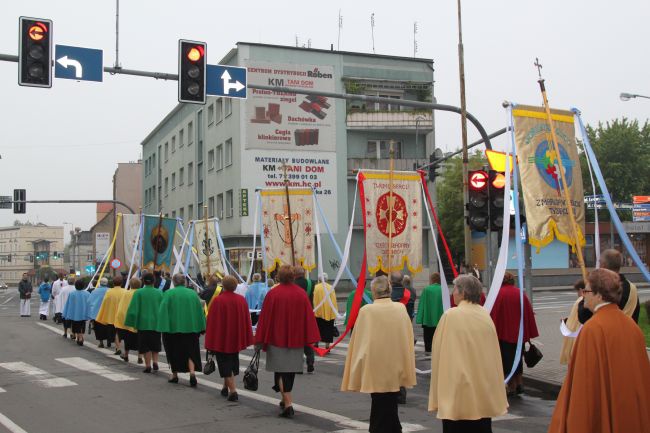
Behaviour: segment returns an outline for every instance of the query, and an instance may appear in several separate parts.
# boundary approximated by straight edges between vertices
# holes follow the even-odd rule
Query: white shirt
[[[248,285],[245,283],[240,283],[242,284],[238,284],[236,289],[235,289],[234,293],[241,295],[241,296],[245,297],[246,294],[248,290]]]
[[[606,305],[608,305],[612,303],[610,302],[604,302],[598,305],[594,308],[594,314],[597,311],[602,307]]]

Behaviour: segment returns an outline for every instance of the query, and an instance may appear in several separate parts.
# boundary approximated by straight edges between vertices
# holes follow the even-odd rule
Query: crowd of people
[[[302,373],[305,357],[308,373],[314,372],[314,350],[321,341],[328,349],[338,334],[335,324],[338,314],[336,295],[323,273],[317,282],[309,279],[302,267],[280,266],[272,286],[262,281],[262,275],[253,273],[251,285],[243,285],[231,276],[209,278],[203,292],[188,287],[185,275],[174,274],[168,286],[149,271],[129,280],[127,291],[124,277],[116,276],[110,289],[106,277],[99,280],[98,287],[88,291],[80,280],[60,278],[51,285],[46,279],[39,287],[41,319],[47,316],[52,298],[56,321],[63,325],[63,338],[69,337],[82,347],[88,323],[100,347],[112,348],[128,363],[130,351],[136,351],[146,374],[159,370],[159,354],[163,347],[171,370],[170,383],[179,383],[178,373],[189,373],[189,386],[197,387],[196,372],[202,369],[200,335],[205,334],[205,348],[224,383],[220,394],[230,402],[239,401],[235,379],[240,370],[239,352],[252,346],[265,354],[266,370],[273,373],[273,390],[281,394],[278,416],[292,418],[295,414],[292,394],[297,374]],[[406,390],[416,385],[413,320],[423,328],[425,355],[432,360],[428,408],[442,420],[443,432],[492,432],[491,419],[507,413],[509,397],[523,392],[523,350],[539,334],[530,300],[517,285],[515,275],[506,272],[490,313],[486,310],[482,282],[473,274],[462,274],[455,278],[449,302],[453,307],[445,311],[439,273],[432,274],[416,305],[416,292],[409,276],[396,272],[375,277],[363,294],[357,318],[350,318],[356,292],[348,296],[346,322],[354,319],[340,390],[371,394],[370,432],[401,432],[398,405],[406,401]],[[600,267],[576,284],[578,298],[564,324],[575,334],[565,338],[561,361],[570,365],[549,427],[550,432],[646,431],[650,423],[650,367],[642,333],[637,325],[639,304],[636,286],[619,273],[622,261],[620,251],[608,250],[601,255]],[[21,285],[21,315],[28,314],[31,285]]]

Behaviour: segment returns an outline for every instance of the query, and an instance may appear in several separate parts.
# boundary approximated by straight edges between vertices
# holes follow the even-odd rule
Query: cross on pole
[[[295,254],[294,239],[292,223],[291,218],[290,197],[289,192],[289,181],[287,175],[287,165],[285,160],[281,166],[283,172],[283,176],[284,180],[286,201],[286,207],[285,212],[287,220],[285,220],[285,231],[288,222],[289,238],[291,250],[291,262],[292,266],[295,266]]]

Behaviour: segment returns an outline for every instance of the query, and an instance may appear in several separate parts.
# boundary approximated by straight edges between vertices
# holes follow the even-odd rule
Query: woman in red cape
[[[205,343],[206,350],[215,354],[220,376],[225,379],[221,392],[222,396],[227,397],[228,401],[238,401],[234,376],[239,375],[239,352],[249,346],[253,344],[253,338],[251,321],[248,306],[244,297],[233,292],[237,286],[237,280],[231,276],[226,276],[222,281],[223,291],[211,304],[207,320]]]
[[[294,271],[291,266],[284,265],[279,268],[277,279],[280,283],[268,292],[258,321],[255,339],[256,346],[261,347],[266,353],[266,370],[274,372],[274,390],[282,394],[280,417],[292,418],[294,414],[291,395],[295,374],[302,371],[303,361],[303,348],[320,340],[320,335],[314,314],[308,297],[304,290],[293,283],[294,277]]]
[[[503,278],[503,282],[490,314],[495,325],[499,341],[504,375],[507,378],[514,364],[518,339],[521,313],[520,288],[515,286],[515,276],[507,271]],[[523,336],[522,345],[539,335],[532,307],[528,298],[524,292],[523,296],[524,306],[523,310]],[[517,367],[507,386],[508,395],[519,394],[523,392],[522,386],[523,380],[523,366],[520,358]]]

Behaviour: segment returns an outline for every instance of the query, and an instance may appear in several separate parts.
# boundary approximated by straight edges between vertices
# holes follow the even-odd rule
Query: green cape
[[[159,310],[163,295],[160,290],[151,286],[144,286],[146,287],[135,290],[125,318],[125,325],[140,330],[145,330],[149,331],[156,330],[158,316]]]
[[[420,324],[429,327],[437,327],[439,321],[444,311],[443,308],[441,287],[440,284],[433,284],[424,288],[420,298],[416,318],[416,324]]]
[[[352,291],[348,297],[347,301],[346,314],[345,320],[344,324],[347,325],[351,310],[354,298],[355,292],[357,291]],[[372,294],[370,290],[365,288],[364,293],[369,299],[372,299]],[[362,307],[367,304],[366,303],[364,298],[362,298],[361,308]]]
[[[165,333],[199,333],[204,331],[206,327],[206,321],[202,306],[198,294],[193,290],[183,286],[178,286],[163,293],[163,297],[160,306],[156,330]]]

